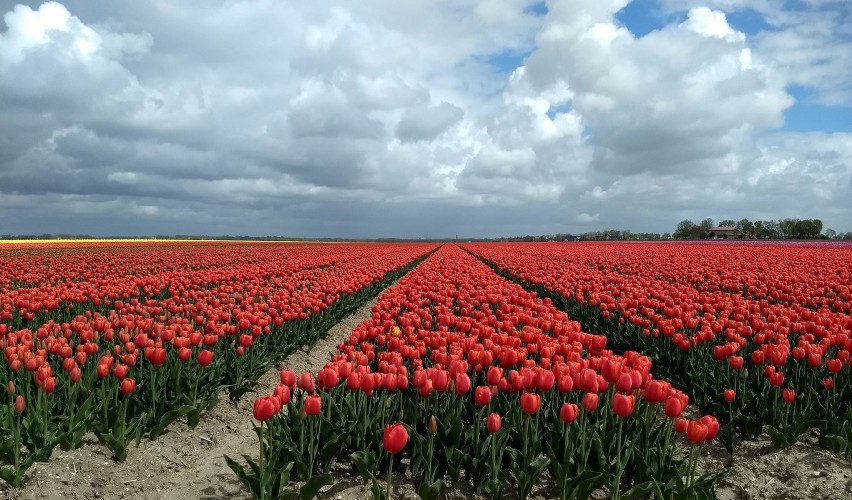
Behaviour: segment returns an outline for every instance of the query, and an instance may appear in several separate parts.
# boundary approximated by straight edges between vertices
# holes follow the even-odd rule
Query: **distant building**
[[[706,239],[712,239],[716,240],[721,239],[750,239],[750,235],[739,232],[735,227],[723,226],[712,227],[702,236]]]

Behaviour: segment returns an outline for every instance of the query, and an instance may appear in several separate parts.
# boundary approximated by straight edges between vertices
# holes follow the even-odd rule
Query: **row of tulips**
[[[347,257],[347,246],[312,246],[316,254],[324,254],[323,260],[306,257],[301,269],[291,264],[287,275],[276,273],[264,260],[306,246],[266,245],[243,248],[223,247],[224,257],[213,246],[202,246],[204,254],[196,254],[197,272],[185,268],[156,277],[159,281],[148,289],[140,283],[151,281],[142,271],[125,268],[126,273],[137,278],[135,295],[97,295],[82,303],[64,297],[56,309],[35,309],[30,320],[26,316],[32,307],[15,307],[7,323],[0,323],[0,345],[5,357],[0,363],[0,434],[3,438],[0,457],[0,478],[15,486],[21,486],[26,469],[34,462],[48,460],[55,446],[70,450],[79,446],[86,432],[92,432],[123,461],[129,445],[145,437],[156,439],[174,420],[183,419],[194,428],[202,413],[217,403],[223,386],[234,399],[251,389],[257,379],[274,361],[303,346],[311,345],[343,317],[379,293],[435,247],[427,245],[374,246],[370,254],[353,247],[356,258]],[[234,257],[241,255],[258,266],[252,273],[244,269],[234,276]],[[30,301],[43,288],[4,290],[7,297],[26,289]],[[138,248],[109,247],[123,257],[137,254]],[[144,263],[162,257],[156,250],[148,253]],[[98,247],[92,254],[102,260],[109,253]],[[77,249],[81,262],[90,257],[83,249]],[[77,315],[66,321],[68,309]],[[47,286],[46,298],[56,290]],[[214,273],[211,262],[221,265]],[[92,278],[82,288],[95,285]]]
[[[651,357],[658,372],[688,392],[701,410],[721,416],[728,424],[720,437],[731,450],[738,438],[753,438],[766,430],[778,446],[791,445],[806,429],[820,428],[823,445],[848,456],[852,451],[852,374],[849,357],[852,346],[852,322],[847,309],[850,271],[839,262],[852,260],[852,248],[793,247],[768,245],[740,247],[729,245],[721,248],[705,244],[664,244],[598,245],[470,245],[466,247],[500,271],[555,302],[557,306],[583,322],[584,326],[606,334],[615,349],[635,349]],[[724,266],[741,252],[749,264],[765,272],[761,275],[743,273],[738,286],[747,292],[722,290],[709,279],[706,286],[697,286],[698,276],[710,275],[709,268]],[[804,262],[811,262],[813,282],[839,292],[834,296],[824,292],[818,302],[802,300],[792,303],[787,288],[776,287],[788,271],[794,284],[809,282],[801,271]],[[686,267],[700,259],[699,271],[673,271],[671,267]],[[634,253],[644,258],[641,273]],[[759,261],[757,251],[767,255],[771,261]],[[682,283],[671,279],[689,277]]]
[[[720,424],[711,416],[689,419],[683,415],[690,398],[666,381],[654,379],[650,359],[630,351],[618,356],[606,349],[607,337],[583,332],[579,323],[544,299],[503,278],[457,246],[445,245],[380,297],[369,318],[357,327],[318,374],[281,371],[281,382],[271,395],[259,397],[253,406],[259,445],[257,460],[245,454],[242,461],[229,458],[228,463],[255,498],[309,498],[331,481],[330,468],[333,461],[347,456],[356,470],[372,485],[373,498],[391,498],[391,475],[407,468],[421,498],[437,499],[446,481],[468,480],[478,492],[497,499],[513,488],[520,499],[527,498],[534,488],[542,488],[546,497],[586,498],[596,491],[605,491],[613,498],[637,498],[653,494],[659,498],[712,498],[717,475],[697,475],[695,460],[699,445],[716,437]]]

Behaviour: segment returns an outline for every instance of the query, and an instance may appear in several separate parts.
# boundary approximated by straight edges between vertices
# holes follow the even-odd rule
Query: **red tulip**
[[[489,404],[491,400],[492,394],[490,388],[486,386],[478,386],[474,392],[474,396],[475,404],[481,406],[485,406]]]
[[[290,369],[285,369],[280,371],[280,382],[286,385],[291,388],[296,384],[296,376],[294,371]]]
[[[671,418],[675,418],[679,417],[682,413],[684,409],[683,403],[681,399],[675,396],[671,396],[666,400],[665,409],[665,414]]]
[[[429,421],[428,420],[427,430],[429,433],[434,434],[437,432],[437,420],[435,416],[431,414]]]
[[[318,395],[314,394],[309,396],[305,399],[304,406],[304,411],[307,416],[314,416],[318,415],[321,411],[322,407],[322,398]]]
[[[500,415],[496,413],[491,413],[487,419],[487,428],[490,433],[494,433],[498,432],[501,428],[502,421]]]
[[[277,397],[281,406],[287,405],[291,398],[291,392],[290,387],[284,384],[280,384],[276,386],[273,392],[273,396]]]
[[[620,393],[616,393],[613,398],[612,405],[614,413],[620,417],[625,418],[632,414],[635,406],[635,397],[632,395],[627,395]]]
[[[18,395],[15,399],[14,406],[14,411],[19,414],[23,413],[24,412],[26,408],[26,404],[24,399],[22,395]]]
[[[537,413],[539,409],[541,401],[541,396],[537,394],[529,392],[524,392],[521,396],[521,407],[524,412],[530,415]]]
[[[568,424],[573,423],[576,419],[578,415],[578,406],[573,403],[563,403],[563,404],[560,410],[560,417],[562,421]]]
[[[267,420],[276,414],[280,409],[280,403],[277,398],[270,396],[265,396],[255,399],[253,410],[253,415],[255,419],[262,422]]]
[[[795,390],[789,388],[785,389],[784,388],[782,395],[784,402],[788,404],[792,404],[795,400],[796,394]]]
[[[383,446],[385,450],[392,454],[396,454],[402,451],[406,446],[409,437],[406,429],[400,422],[395,424],[387,425],[385,428],[383,436]]]
[[[130,395],[135,391],[136,383],[132,378],[125,378],[121,383],[120,388],[121,392],[125,395]]]
[[[736,392],[732,389],[725,389],[723,393],[724,397],[724,399],[727,403],[731,403],[735,400],[736,396]]]
[[[670,384],[663,381],[656,380],[652,380],[647,383],[645,390],[645,400],[651,403],[657,404],[665,402],[666,398],[667,398],[671,388]]]
[[[487,372],[486,380],[488,384],[494,386],[498,385],[503,378],[503,371],[501,368],[494,366],[490,366]]]
[[[199,365],[206,367],[212,363],[214,356],[214,352],[206,349],[202,349],[198,355],[198,361]]]
[[[582,402],[582,407],[588,412],[593,412],[597,410],[599,403],[599,397],[596,393],[588,392],[584,395]]]
[[[687,439],[690,443],[696,444],[704,442],[707,438],[708,428],[701,420],[694,420],[689,422],[686,433]]]
[[[744,359],[740,356],[732,356],[728,359],[729,365],[730,367],[735,370],[741,370],[744,364]]]
[[[309,394],[313,394],[315,391],[315,386],[313,377],[311,373],[306,371],[299,376],[298,383],[298,388],[308,393]]]
[[[55,377],[48,377],[44,382],[43,387],[42,387],[45,392],[46,393],[50,394],[54,392],[56,387],[56,381]],[[135,384],[134,382],[134,386],[135,388]]]
[[[470,391],[471,385],[471,381],[467,373],[461,372],[455,376],[454,383],[454,390],[456,395],[461,395],[466,394]]]
[[[833,389],[834,385],[834,379],[830,377],[829,377],[822,379],[822,384],[825,390],[829,390]]]
[[[331,368],[324,368],[320,370],[317,376],[317,384],[321,389],[325,390],[329,390],[337,386],[339,382],[339,377],[338,373],[335,369]]]
[[[631,376],[626,372],[622,372],[615,384],[617,391],[624,392],[631,392],[633,385],[633,380]]]
[[[573,388],[573,378],[568,375],[564,375],[559,379],[558,388],[559,392],[564,394],[570,392]]]
[[[674,429],[676,433],[680,434],[684,434],[688,431],[689,422],[686,418],[677,417],[674,421]]]

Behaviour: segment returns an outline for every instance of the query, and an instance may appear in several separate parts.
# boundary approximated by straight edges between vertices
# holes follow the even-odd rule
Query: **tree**
[[[794,238],[794,227],[799,220],[800,219],[794,219],[786,218],[788,219],[779,220],[778,225],[778,233],[779,238],[784,239]]]
[[[747,219],[744,218],[737,222],[735,227],[741,234],[751,236],[755,233],[754,232],[755,228],[753,223]]]
[[[829,239],[834,239],[837,234],[837,233],[834,229],[830,228],[829,228],[824,231],[825,236]]]
[[[724,219],[726,220],[722,220],[719,224],[720,227],[734,227],[736,226],[736,222],[734,220],[730,219]]]
[[[678,225],[675,232],[674,231],[673,237],[677,239],[691,239],[696,232],[697,228],[700,232],[700,227],[696,225],[693,221],[689,220],[682,220]]]

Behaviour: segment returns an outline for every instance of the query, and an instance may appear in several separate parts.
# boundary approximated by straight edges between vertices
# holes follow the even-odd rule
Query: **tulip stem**
[[[260,500],[264,499],[266,491],[265,490],[265,484],[263,484],[264,469],[265,465],[264,452],[264,425],[263,421],[260,421],[259,444],[259,476],[261,488],[260,486],[259,490],[260,496]]]
[[[393,454],[391,454],[388,466],[386,482],[386,496],[388,500],[392,499],[391,498],[392,488],[391,478],[393,463]]]
[[[616,473],[613,478],[611,497],[614,500],[618,500],[620,497],[620,482],[623,469],[621,462],[622,433],[623,423],[623,419],[619,418],[618,422],[617,439],[617,450]]]

